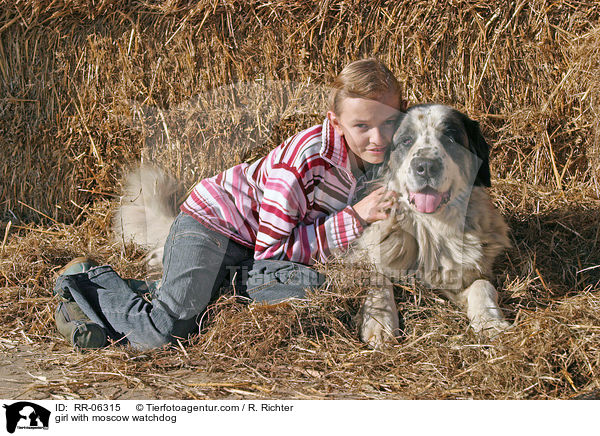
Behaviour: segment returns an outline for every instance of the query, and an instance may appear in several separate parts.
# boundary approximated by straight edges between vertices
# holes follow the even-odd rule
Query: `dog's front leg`
[[[471,327],[478,333],[482,333],[491,337],[497,335],[499,331],[507,329],[510,325],[505,319],[501,309],[498,307],[498,294],[495,288],[489,281],[480,279],[472,283],[463,293],[467,308],[467,315],[470,321]]]
[[[394,298],[392,283],[385,277],[379,274],[373,274],[371,282],[367,284],[368,288],[366,298],[357,315],[357,322],[359,330],[360,339],[371,347],[376,348],[380,347],[386,343],[394,340],[399,334],[399,323],[398,314]]]

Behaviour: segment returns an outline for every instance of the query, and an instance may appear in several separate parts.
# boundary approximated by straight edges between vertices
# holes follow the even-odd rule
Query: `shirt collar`
[[[344,168],[350,171],[350,164],[348,156],[347,145],[344,137],[338,134],[334,127],[331,124],[328,118],[325,118],[322,128],[322,146],[320,151],[320,155],[331,162],[334,166]]]

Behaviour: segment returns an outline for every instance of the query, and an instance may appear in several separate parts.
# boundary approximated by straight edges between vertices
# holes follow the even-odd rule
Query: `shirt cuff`
[[[352,206],[347,206],[344,210],[344,212],[348,213],[352,218],[352,223],[356,234],[359,235],[366,229],[369,224],[360,217],[358,215]]]
[[[368,225],[368,223],[361,218],[353,208],[352,206],[348,206],[347,205],[346,210],[353,218],[356,226],[356,233],[361,234]]]

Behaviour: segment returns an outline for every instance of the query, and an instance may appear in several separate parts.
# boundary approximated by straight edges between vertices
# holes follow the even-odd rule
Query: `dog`
[[[478,123],[456,110],[444,105],[417,105],[409,109],[400,120],[379,177],[388,190],[398,193],[396,203],[388,218],[369,225],[345,259],[367,258],[375,268],[379,286],[367,286],[366,298],[357,315],[360,339],[374,348],[381,346],[399,336],[399,321],[393,291],[393,281],[413,277],[428,287],[440,291],[453,302],[465,308],[472,327],[475,331],[491,335],[509,327],[497,302],[498,294],[489,280],[494,259],[510,246],[508,227],[500,214],[493,206],[485,188],[490,186],[489,147],[481,133]],[[171,225],[178,213],[178,196],[185,192],[177,181],[152,166],[142,166],[126,176],[121,202],[114,215],[112,226],[117,239],[125,242],[132,241],[148,251],[146,262],[154,273],[162,269],[163,247]]]
[[[396,278],[401,280],[411,277],[429,288],[439,291],[452,302],[465,309],[472,328],[477,332],[493,336],[510,326],[498,305],[498,293],[489,280],[494,259],[510,246],[507,224],[493,205],[485,188],[491,185],[489,163],[489,147],[480,130],[479,124],[451,107],[435,104],[424,104],[411,107],[400,119],[381,174],[381,181],[387,189],[397,193],[397,199],[387,219],[371,224],[359,239],[350,257],[367,259],[385,279],[366,291],[366,297],[357,317],[360,339],[373,347],[378,347],[398,336],[399,324],[392,283]]]

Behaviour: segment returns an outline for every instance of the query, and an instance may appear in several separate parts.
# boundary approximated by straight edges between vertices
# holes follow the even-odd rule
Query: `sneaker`
[[[72,275],[86,272],[95,267],[100,265],[92,259],[83,255],[82,257],[78,257],[72,260],[64,266],[58,271],[58,276],[65,275]]]
[[[107,342],[107,335],[105,329],[88,318],[75,301],[60,301],[55,314],[55,320],[59,333],[76,348],[81,349],[101,348],[105,346]]]
[[[72,275],[86,272],[95,267],[100,265],[92,259],[88,257],[82,256],[72,260],[60,269],[56,275],[56,279],[62,276]],[[58,288],[53,289],[53,294],[57,295],[65,300],[70,301],[74,301],[73,298],[67,288],[62,289]]]

